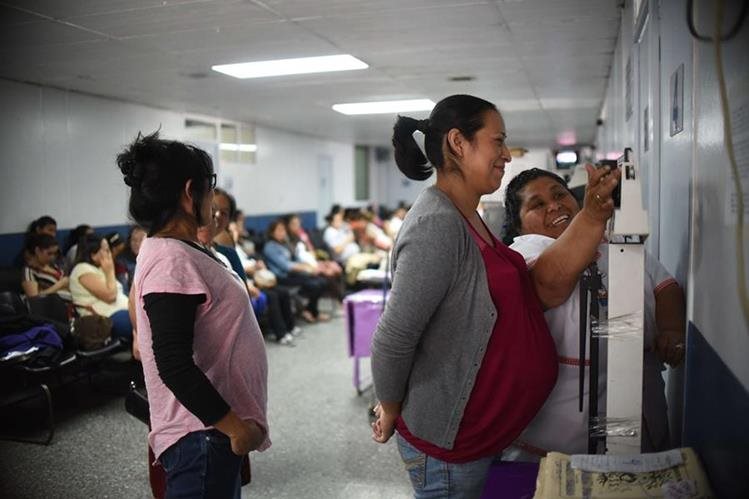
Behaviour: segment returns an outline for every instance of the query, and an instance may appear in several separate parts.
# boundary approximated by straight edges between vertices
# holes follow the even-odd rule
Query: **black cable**
[[[687,0],[687,24],[692,37],[703,42],[715,42],[714,38],[701,35],[697,31],[694,25],[694,0]],[[730,40],[736,36],[743,25],[744,20],[749,10],[749,0],[744,0],[737,21],[727,34],[720,36],[719,41],[723,42]]]

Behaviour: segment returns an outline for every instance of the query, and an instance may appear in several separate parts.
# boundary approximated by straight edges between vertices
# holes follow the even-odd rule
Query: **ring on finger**
[[[602,198],[601,197],[598,193],[595,193],[594,196],[597,201],[599,204],[603,204],[604,203]]]

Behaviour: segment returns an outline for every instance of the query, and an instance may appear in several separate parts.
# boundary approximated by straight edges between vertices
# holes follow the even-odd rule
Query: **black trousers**
[[[275,336],[279,340],[287,333],[293,330],[295,326],[295,322],[289,290],[282,286],[277,286],[273,288],[263,290],[268,299],[268,320]]]
[[[284,278],[277,279],[282,286],[296,287],[300,287],[300,294],[305,297],[308,301],[306,308],[314,317],[317,317],[319,312],[318,307],[318,301],[320,297],[326,290],[328,286],[327,280],[323,278],[306,274],[291,272]]]

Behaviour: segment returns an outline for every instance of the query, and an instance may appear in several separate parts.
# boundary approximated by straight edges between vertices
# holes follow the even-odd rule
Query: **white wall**
[[[749,392],[749,321],[742,314],[738,296],[736,209],[732,202],[735,192],[724,139],[724,128],[719,96],[718,75],[716,70],[713,44],[694,44],[694,139],[692,169],[691,261],[690,266],[690,318]],[[723,44],[723,64],[733,129],[734,147],[744,193],[744,260],[749,263],[749,118],[749,68],[746,49],[749,44],[749,27],[746,22],[737,37],[731,41]],[[695,2],[699,26],[713,27],[714,3]],[[726,19],[736,20],[742,1],[726,1]]]
[[[270,128],[256,127],[256,140],[258,147],[256,164],[222,164],[220,175],[225,186],[228,181],[240,207],[248,214],[279,213],[318,210],[318,156],[324,154],[332,159],[333,200],[345,206],[353,204],[354,194],[354,179],[353,174],[354,148],[352,144],[339,143]]]
[[[687,291],[688,320],[694,323],[745,388],[749,389],[749,364],[745,361],[749,346],[749,327],[742,316],[737,294],[735,215],[731,213],[731,176],[724,143],[713,45],[693,41],[686,26],[685,3],[678,0],[642,1],[651,14],[642,38],[634,39],[632,2],[627,2],[606,95],[601,114],[604,124],[598,131],[597,143],[599,155],[614,154],[633,146],[637,158],[644,162],[645,196],[649,210],[651,233],[648,247]],[[748,31],[745,25],[737,39],[724,45],[724,63],[732,113],[746,115],[749,102],[749,70],[745,62]],[[672,107],[671,76],[680,66],[684,65],[683,131],[671,137],[670,122]],[[625,65],[632,54],[633,115],[627,120],[625,113]],[[671,389],[670,406],[678,412],[681,405],[681,372],[669,370]],[[714,3],[696,3],[696,17],[700,26],[712,28]],[[651,152],[644,158],[644,109],[647,105],[650,110]],[[745,119],[742,128],[734,131],[734,136],[748,151],[749,129]],[[740,2],[728,1],[726,18],[735,19]],[[739,161],[747,171],[747,158],[745,154]],[[749,187],[746,174],[744,186],[746,200]],[[745,247],[745,258],[749,259],[749,248]],[[639,74],[647,69],[649,74]]]
[[[139,131],[150,132],[160,127],[164,138],[182,138],[185,114],[55,89],[0,80],[0,148],[3,152],[0,204],[0,234],[22,232],[31,220],[43,214],[51,214],[62,229],[85,222],[94,226],[126,224],[127,190],[115,165],[115,156]],[[332,161],[333,199],[345,205],[352,205],[354,192],[353,167],[353,144],[339,143],[263,127],[256,127],[258,148],[256,165],[217,165],[221,185],[229,184],[240,205],[249,215],[318,209],[317,163],[319,155],[326,155]]]
[[[175,113],[62,91],[0,80],[0,148],[3,152],[0,206],[0,233],[22,232],[31,220],[43,214],[53,215],[61,227],[70,227],[82,222],[94,225],[120,224],[126,220],[126,188],[114,162],[115,155],[140,129],[153,130],[161,126],[165,136],[175,137],[181,129],[180,115]]]
[[[533,168],[538,168],[548,170],[552,170],[552,158],[551,151],[547,149],[531,149],[519,158],[513,158],[511,162],[506,165],[504,174],[500,188],[493,193],[482,197],[482,201],[497,201],[504,204],[505,191],[508,184],[511,180],[521,172]]]

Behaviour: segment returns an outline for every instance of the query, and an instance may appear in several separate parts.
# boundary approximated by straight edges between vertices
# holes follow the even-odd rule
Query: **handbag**
[[[125,398],[125,406],[126,412],[145,424],[150,426],[150,408],[145,387],[138,389],[134,381],[131,381],[129,390]]]
[[[277,278],[270,270],[266,269],[257,269],[252,276],[254,281],[258,288],[265,289],[274,287],[277,283]]]
[[[74,319],[71,332],[75,338],[79,350],[86,351],[92,351],[101,349],[111,342],[112,322],[110,318],[99,315],[89,315]]]

